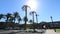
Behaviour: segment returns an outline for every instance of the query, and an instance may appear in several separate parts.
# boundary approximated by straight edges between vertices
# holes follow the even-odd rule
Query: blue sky
[[[51,21],[50,16],[54,17],[53,18],[53,21],[60,21],[60,15],[59,17],[60,11],[60,0],[33,0],[36,1],[38,5],[37,4],[37,9],[34,10],[38,13],[36,14],[39,14],[38,18],[38,22],[44,21],[49,22]],[[19,11],[19,15],[21,16],[22,20],[23,18],[25,15],[24,16],[24,11],[22,11],[21,7],[26,4],[26,2],[29,0],[0,0],[0,15],[2,13],[3,14],[12,13],[12,14],[17,11],[18,13]],[[29,11],[31,10],[28,10],[28,18],[29,20],[32,19],[31,15],[29,15]],[[36,23],[36,18],[35,21]],[[33,10],[32,9],[32,11],[33,11]],[[23,22],[22,21],[22,23],[23,23]]]

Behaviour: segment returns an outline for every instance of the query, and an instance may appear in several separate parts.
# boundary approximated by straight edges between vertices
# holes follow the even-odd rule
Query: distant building
[[[54,23],[53,21],[51,25],[49,26],[54,27],[60,28],[60,21],[54,21]],[[51,23],[51,22],[50,21],[50,23]]]
[[[40,22],[39,24],[39,28],[43,28],[44,24],[47,29],[52,28],[60,28],[60,21],[56,21],[52,22]]]

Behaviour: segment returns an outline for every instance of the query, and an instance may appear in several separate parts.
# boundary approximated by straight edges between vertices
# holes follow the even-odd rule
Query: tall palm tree
[[[52,24],[54,28],[53,18],[54,17],[50,16],[52,23]],[[56,29],[53,30],[56,32]]]
[[[36,14],[36,21],[38,24],[38,16],[40,15]]]
[[[34,20],[34,14],[36,14],[35,10],[34,12],[33,10],[31,13],[30,11],[30,16],[31,14],[33,18],[33,22],[34,28],[33,27],[34,31],[35,33],[35,29]]]
[[[38,21],[38,16],[40,15],[37,14],[35,15],[36,17],[37,28],[39,26]]]
[[[54,17],[50,16],[52,23],[53,21],[52,17],[53,18]]]
[[[25,23],[25,31],[26,29],[26,23],[28,19],[27,18],[27,9],[30,8],[28,5],[23,5],[22,10],[25,11],[25,15],[24,19]]]

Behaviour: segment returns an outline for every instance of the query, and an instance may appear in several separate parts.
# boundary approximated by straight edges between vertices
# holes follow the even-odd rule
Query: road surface
[[[43,29],[41,30],[37,30],[37,32],[28,32],[21,30],[23,31],[19,30],[0,30],[0,34],[44,34],[45,30]]]
[[[52,29],[46,29],[48,30],[42,29],[38,29],[37,32],[33,33],[35,32],[28,32],[21,30],[0,30],[0,34],[60,34],[60,33],[54,32],[54,30]]]

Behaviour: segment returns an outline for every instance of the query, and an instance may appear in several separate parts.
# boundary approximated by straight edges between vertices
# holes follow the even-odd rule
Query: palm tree
[[[40,15],[37,14],[35,15],[36,17],[37,28],[39,26],[38,21],[38,16]]]
[[[52,23],[52,24],[54,28],[53,18],[54,17],[50,16]],[[56,29],[53,30],[56,32]]]
[[[2,18],[6,18],[4,16],[4,14],[0,14],[0,21]],[[7,23],[4,23],[3,25],[4,29],[6,25],[5,24]]]
[[[25,31],[27,26],[26,23],[28,21],[27,17],[24,17],[24,22],[25,22],[24,26],[25,30],[24,28]]]
[[[14,18],[12,15],[9,20],[9,22],[13,22]]]
[[[33,22],[34,28],[33,27],[34,31],[35,33],[35,29],[34,20],[34,13],[37,14],[35,13],[37,12],[33,11],[31,13],[30,11],[30,16],[31,14],[33,18]]]
[[[28,22],[33,23],[33,21],[31,20]]]
[[[12,19],[14,19],[14,23],[15,23],[15,19],[19,17],[18,11],[17,13],[16,11],[14,14],[14,18]]]
[[[10,13],[8,13],[5,15],[7,19],[6,22],[9,22],[9,18],[10,19],[12,14]]]
[[[10,27],[9,23],[10,24],[11,24],[10,20],[12,15],[11,13],[7,13],[5,16],[6,20],[5,26],[6,25],[5,27]]]
[[[25,31],[26,29],[26,23],[28,19],[27,18],[27,9],[30,8],[28,5],[23,5],[22,10],[25,11],[25,15],[24,19],[25,23]]]
[[[0,19],[5,17],[4,16],[3,14],[0,14]]]
[[[30,28],[33,28],[33,21],[31,20],[29,20],[30,24]]]
[[[50,16],[52,23],[53,21],[52,17],[53,18],[54,17]]]
[[[14,21],[14,25],[15,25],[15,20],[18,19],[20,20],[20,17],[18,12],[14,12],[12,19]],[[12,27],[14,28],[14,26]]]
[[[9,20],[9,26],[11,26],[14,30],[14,21],[13,23],[14,17],[12,15]]]
[[[38,24],[38,16],[40,15],[36,14],[36,21]]]

